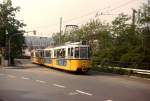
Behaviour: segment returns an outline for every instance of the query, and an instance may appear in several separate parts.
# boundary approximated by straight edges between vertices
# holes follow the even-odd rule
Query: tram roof
[[[58,49],[70,47],[89,47],[89,45],[84,45],[77,42],[75,43],[71,43],[60,46],[52,47],[48,47],[44,49],[36,49],[35,51],[47,50]]]
[[[72,45],[67,45],[61,46],[53,47],[53,49],[65,48],[70,47],[89,47],[89,45],[76,45],[70,44]]]

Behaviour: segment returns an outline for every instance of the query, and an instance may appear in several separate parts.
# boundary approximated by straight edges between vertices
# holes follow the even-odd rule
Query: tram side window
[[[79,47],[75,47],[75,58],[79,58]]]
[[[73,49],[73,48],[71,48],[71,56],[73,56],[73,52],[74,54]]]
[[[73,49],[74,48],[68,48],[68,58],[72,58],[73,56],[73,52],[74,54]]]
[[[43,52],[41,50],[40,52],[40,57],[44,56],[43,55]]]
[[[65,49],[62,49],[61,52],[61,58],[65,58],[65,51],[66,53]]]
[[[73,48],[71,53],[71,48],[68,48],[68,58],[71,58],[73,56]],[[72,56],[71,55],[72,52]]]
[[[71,55],[70,52],[70,48],[68,48],[68,57],[72,56]]]
[[[55,57],[60,58],[60,49],[57,49],[56,52],[57,52],[57,56]]]
[[[43,57],[44,53],[44,51],[41,51],[41,57]]]
[[[90,48],[88,46],[88,58],[90,58],[91,57]]]
[[[31,57],[34,57],[34,53],[32,51],[31,53]]]
[[[39,53],[37,52],[35,52],[35,56],[38,57],[39,57]]]
[[[51,57],[51,51],[45,51],[46,58],[47,57]]]
[[[54,50],[54,56],[56,59],[57,55],[57,50]]]
[[[64,48],[62,49],[58,49],[57,52],[57,58],[65,58],[65,52],[66,52]]]

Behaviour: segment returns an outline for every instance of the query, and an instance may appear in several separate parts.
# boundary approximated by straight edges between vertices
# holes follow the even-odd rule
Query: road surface
[[[13,68],[15,67],[12,67],[0,69],[0,101],[150,101],[150,80],[148,80],[140,78],[124,76],[121,75],[107,74],[91,71],[85,75],[81,75],[72,73],[65,72],[41,66],[28,64],[27,66],[23,68],[19,67]]]

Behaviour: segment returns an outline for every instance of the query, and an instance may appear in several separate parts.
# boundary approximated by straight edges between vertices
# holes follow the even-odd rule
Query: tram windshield
[[[88,47],[75,47],[75,58],[80,58],[87,59],[88,57]]]
[[[80,58],[88,58],[88,48],[86,47],[80,47]]]

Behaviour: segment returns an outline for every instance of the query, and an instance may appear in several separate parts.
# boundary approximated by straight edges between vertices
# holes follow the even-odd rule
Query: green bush
[[[96,67],[92,69],[94,70],[107,73],[113,73],[123,75],[130,75],[132,72],[129,71],[121,68],[116,68],[110,67],[112,68],[108,67]]]

